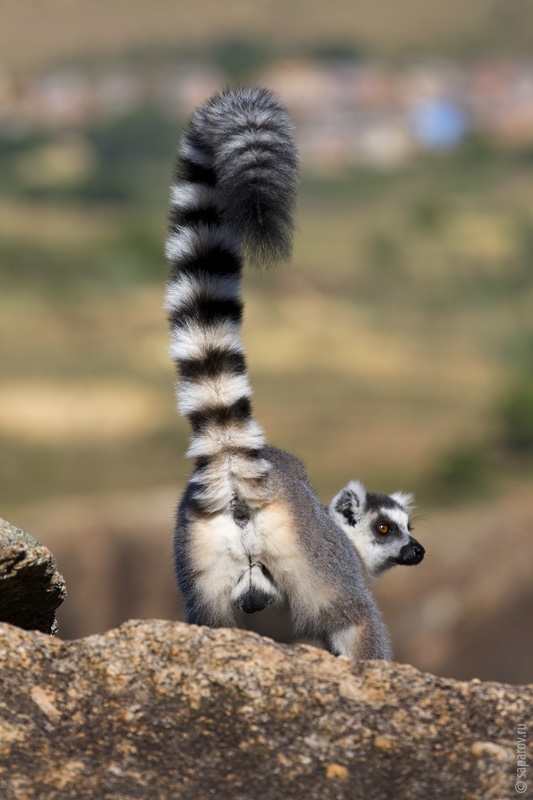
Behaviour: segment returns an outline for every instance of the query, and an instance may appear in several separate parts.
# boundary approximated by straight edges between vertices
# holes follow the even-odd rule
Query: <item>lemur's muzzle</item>
[[[401,548],[400,552],[395,562],[400,565],[415,565],[421,562],[425,553],[425,549],[417,540],[410,536],[409,542]]]

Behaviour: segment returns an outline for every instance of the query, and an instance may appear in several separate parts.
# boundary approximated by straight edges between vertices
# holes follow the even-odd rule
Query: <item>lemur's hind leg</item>
[[[279,600],[281,596],[274,583],[272,576],[266,567],[261,562],[254,562],[250,559],[249,566],[241,575],[232,593],[231,598],[234,605],[244,613],[251,614],[260,611]]]
[[[186,604],[185,617],[187,623],[195,625],[211,627],[235,627],[235,620],[233,608],[230,603],[222,603],[219,608],[214,608],[212,604],[208,605],[202,602],[195,603],[191,602],[189,597],[189,602]]]
[[[386,628],[380,620],[373,620],[371,625],[370,620],[366,619],[359,623],[355,623],[338,629],[327,636],[325,645],[334,655],[344,655],[352,659],[381,659],[390,660],[392,655]]]

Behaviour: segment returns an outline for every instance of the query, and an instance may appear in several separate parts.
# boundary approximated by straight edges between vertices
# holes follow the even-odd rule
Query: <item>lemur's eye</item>
[[[379,525],[378,529],[380,533],[385,534],[389,533],[390,529],[388,525],[384,523],[383,523]]]

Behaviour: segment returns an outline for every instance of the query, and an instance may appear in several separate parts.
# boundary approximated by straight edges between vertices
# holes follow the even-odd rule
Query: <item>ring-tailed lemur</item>
[[[384,571],[396,565],[416,565],[422,561],[425,551],[422,545],[410,535],[411,527],[409,516],[413,500],[412,495],[399,492],[389,495],[367,492],[361,481],[352,481],[334,497],[329,506],[329,512],[333,520],[338,524],[351,540],[370,577],[375,578]]]
[[[301,460],[267,444],[262,430],[252,417],[251,394],[240,335],[241,317],[240,278],[244,254],[262,262],[290,256],[297,175],[297,159],[290,120],[270,92],[258,89],[239,89],[218,94],[195,111],[181,140],[171,193],[171,208],[166,250],[171,269],[165,298],[171,327],[170,355],[179,367],[178,408],[190,421],[193,437],[187,454],[195,459],[194,469],[179,507],[174,542],[177,578],[185,600],[187,621],[200,625],[245,627],[289,641],[304,637],[317,641],[333,652],[356,658],[390,658],[388,635],[368,587],[355,548],[315,495]]]

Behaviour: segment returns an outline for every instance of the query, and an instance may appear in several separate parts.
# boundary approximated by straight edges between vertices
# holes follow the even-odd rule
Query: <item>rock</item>
[[[379,800],[384,798],[498,800],[515,796],[518,723],[531,724],[533,688],[474,682],[462,683],[422,673],[410,666],[380,662],[351,662],[305,645],[289,647],[244,631],[225,629],[216,630],[163,621],[129,622],[104,634],[68,643],[0,624],[0,795],[3,800],[86,800],[174,800],[200,800],[204,798],[280,800],[321,798]]]
[[[28,630],[36,630],[46,633],[54,633],[58,630],[54,612],[66,596],[65,581],[57,570],[55,561],[49,550],[23,531],[0,519],[0,621],[7,622]]]

